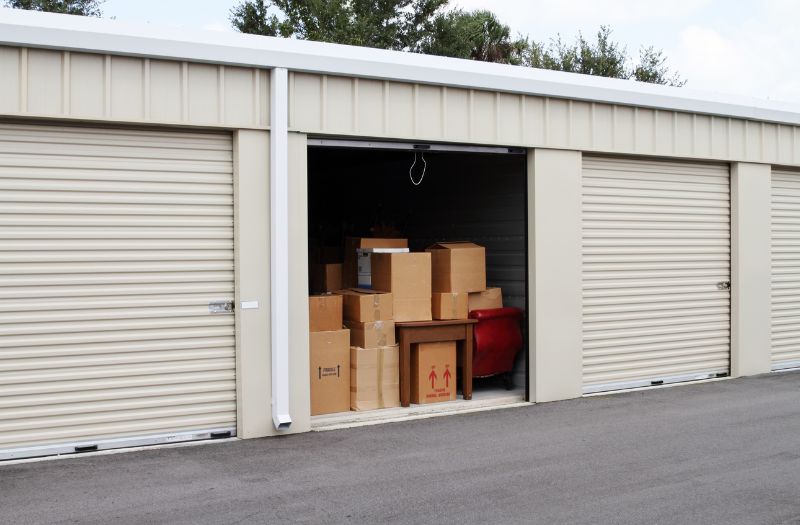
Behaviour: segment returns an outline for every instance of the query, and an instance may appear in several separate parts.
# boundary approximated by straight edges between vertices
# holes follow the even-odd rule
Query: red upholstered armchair
[[[504,374],[503,379],[507,389],[511,387],[511,374],[517,353],[522,349],[523,341],[520,325],[523,310],[512,307],[505,307],[496,309],[474,310],[469,313],[469,317],[478,321],[474,326],[473,377],[481,377]]]

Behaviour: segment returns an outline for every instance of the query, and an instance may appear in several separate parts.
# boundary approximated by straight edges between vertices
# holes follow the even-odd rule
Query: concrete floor
[[[0,523],[186,523],[273,523],[294,521],[312,523],[642,523],[719,524],[800,523],[800,372],[788,373],[660,389],[394,424],[265,439],[0,466]]]

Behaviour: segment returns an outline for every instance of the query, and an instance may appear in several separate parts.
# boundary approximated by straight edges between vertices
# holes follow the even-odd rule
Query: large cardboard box
[[[475,292],[484,290],[486,286],[486,265],[485,248],[470,242],[448,242],[434,244],[426,249],[432,256],[432,292]]]
[[[343,303],[343,311],[344,319],[349,321],[362,322],[385,321],[393,319],[393,299],[391,293],[380,292],[372,290],[355,288],[344,290],[340,290],[335,293],[342,295]]]
[[[357,250],[357,287],[370,289],[372,288],[371,267],[371,258],[373,253],[404,253],[409,252],[408,248],[361,248]]]
[[[453,340],[448,342],[422,343],[412,346],[411,381],[411,402],[418,404],[425,404],[452,400],[456,400],[456,344]]]
[[[492,287],[480,292],[470,293],[468,299],[468,309],[470,312],[474,310],[503,308],[502,296],[502,292],[501,288]]]
[[[316,263],[311,266],[311,281],[310,285],[312,293],[327,293],[336,291],[342,289],[342,263]]]
[[[395,344],[395,325],[394,321],[376,321],[363,323],[352,321],[345,321],[346,326],[351,330],[351,345],[364,348],[374,348],[386,346],[390,346]]]
[[[315,332],[339,330],[343,327],[343,305],[342,296],[333,294],[309,296],[309,317],[310,331]]]
[[[331,331],[310,332],[310,361],[311,415],[348,411],[350,407],[350,335],[347,329]]]
[[[374,253],[372,263],[373,288],[382,291],[391,292],[393,297],[394,321],[399,322],[432,320],[431,305],[431,253]]]
[[[468,319],[468,293],[462,292],[451,292],[447,293],[432,293],[432,313],[433,319],[438,320]]]
[[[351,346],[350,353],[351,372],[350,395],[350,408],[357,411],[396,407],[400,407],[399,388],[399,350],[397,345],[368,349]]]
[[[407,239],[393,238],[375,238],[345,237],[343,272],[343,288],[351,288],[357,286],[357,250],[369,248],[408,248],[408,243]]]

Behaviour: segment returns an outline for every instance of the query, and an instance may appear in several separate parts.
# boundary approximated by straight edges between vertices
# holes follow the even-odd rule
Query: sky
[[[570,41],[580,30],[585,36],[593,36],[600,25],[610,25],[615,39],[627,47],[631,55],[637,55],[640,47],[652,45],[663,50],[672,69],[678,71],[692,89],[726,93],[800,104],[800,31],[796,28],[800,15],[800,1],[795,0],[451,0],[451,4],[469,10],[482,8],[492,10],[517,33],[545,42],[558,35]],[[228,12],[239,0],[107,0],[103,6],[104,15],[114,17],[120,21],[223,31],[231,31]]]

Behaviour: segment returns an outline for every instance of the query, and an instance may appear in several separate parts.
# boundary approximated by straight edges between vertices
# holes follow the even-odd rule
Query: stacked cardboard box
[[[350,329],[351,338],[350,357],[350,409],[355,410],[368,410],[399,406],[399,350],[395,342],[395,324],[393,318],[393,303],[392,294],[362,289],[350,289],[337,292],[343,298],[344,308],[344,322]]]
[[[350,406],[349,392],[350,384],[350,331],[343,328],[343,301],[340,295],[309,296],[310,359],[311,415],[348,411]]]
[[[394,319],[399,322],[414,321],[427,321],[432,319],[431,304],[432,295],[431,284],[431,253],[372,253],[372,277],[373,289],[392,293],[393,299]]]
[[[434,319],[466,319],[470,311],[479,309],[502,308],[502,296],[500,288],[486,288],[486,263],[485,248],[470,242],[445,242],[432,245],[426,250],[432,254],[432,306]]]

